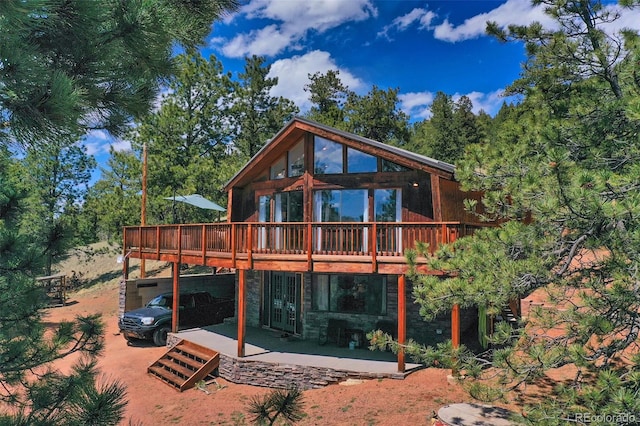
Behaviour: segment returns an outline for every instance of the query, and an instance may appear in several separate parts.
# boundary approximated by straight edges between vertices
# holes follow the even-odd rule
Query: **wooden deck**
[[[382,222],[361,223],[220,223],[165,225],[130,227],[124,229],[124,253],[132,258],[146,259],[236,269],[270,270],[357,273],[403,274],[407,268],[404,254],[407,249],[415,247],[416,241],[428,243],[431,252],[435,251],[441,244],[453,242],[459,237],[472,234],[480,226],[456,222],[399,223]]]

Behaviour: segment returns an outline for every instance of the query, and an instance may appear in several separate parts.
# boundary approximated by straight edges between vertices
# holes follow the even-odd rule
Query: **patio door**
[[[268,285],[270,290],[265,293],[269,295],[269,302],[268,304],[270,324],[271,328],[282,330],[291,333],[300,333],[300,327],[301,285],[301,274],[278,272],[273,271],[270,275],[270,279]]]
[[[369,210],[368,189],[350,189],[348,190],[320,190],[314,192],[314,222],[330,222],[324,226],[318,226],[314,238],[315,249],[322,253],[359,253],[366,252],[368,245],[368,228],[362,225],[349,226],[349,223],[364,222],[369,222]]]
[[[258,222],[267,224],[293,222],[303,222],[303,191],[290,191],[278,193],[271,195],[266,195],[258,197]],[[278,226],[258,226],[257,239],[256,247],[259,249],[283,250],[281,249],[293,250],[300,249],[304,243],[298,234],[290,231],[290,228]]]
[[[402,218],[402,193],[401,189],[376,189],[374,192],[374,216],[376,222],[401,222]],[[403,253],[402,228],[394,226],[380,226],[376,238],[377,251],[384,253]]]

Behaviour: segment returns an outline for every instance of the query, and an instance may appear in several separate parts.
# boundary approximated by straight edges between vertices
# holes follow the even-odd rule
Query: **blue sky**
[[[223,64],[225,71],[230,71],[235,75],[243,69],[245,57],[253,55],[265,56],[271,67],[270,77],[278,77],[279,81],[272,94],[286,97],[294,101],[304,113],[310,106],[303,88],[308,82],[308,74],[339,69],[341,79],[350,89],[364,95],[375,85],[382,89],[399,88],[400,108],[415,121],[429,118],[429,107],[436,93],[442,91],[456,98],[464,94],[471,99],[476,113],[482,110],[494,116],[504,101],[502,90],[518,77],[525,57],[521,44],[501,43],[485,34],[486,21],[496,21],[501,28],[511,24],[525,25],[537,21],[546,26],[554,25],[539,8],[534,8],[529,0],[449,0],[429,1],[407,0],[244,0],[239,11],[215,23],[202,51],[204,55],[214,54]],[[85,141],[90,152],[103,164],[111,144],[117,149],[129,149],[128,142],[114,139],[100,131],[91,134]],[[640,29],[640,11],[623,11],[621,19],[611,25],[611,31],[625,27]]]

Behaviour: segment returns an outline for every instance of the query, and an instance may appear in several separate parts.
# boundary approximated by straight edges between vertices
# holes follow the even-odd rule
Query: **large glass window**
[[[349,147],[347,149],[347,163],[348,173],[356,173],[377,172],[377,157]]]
[[[271,222],[271,195],[259,196],[259,222]]]
[[[314,137],[314,172],[317,174],[335,174],[344,172],[343,161],[343,147],[342,145],[317,136]]]
[[[318,274],[313,276],[312,285],[312,309],[319,311],[341,312],[348,313],[359,313],[373,315],[385,315],[387,310],[387,284],[385,276],[375,275],[340,275]]]
[[[277,193],[272,195],[259,196],[259,222],[299,222],[303,221],[303,191],[292,191],[290,192]],[[274,199],[274,207],[273,218],[271,212],[271,200]]]
[[[288,177],[294,177],[303,175],[304,171],[304,139],[302,139],[289,151],[288,156],[289,161],[288,172]]]
[[[384,172],[405,172],[410,171],[410,169],[406,167],[397,164],[388,160],[384,159],[381,160],[382,170]]]
[[[270,177],[270,179],[281,179],[285,177],[286,167],[286,158],[283,156],[275,163],[271,166]]]
[[[303,222],[303,195],[302,191],[292,191],[275,194],[275,215],[274,222]]]
[[[315,192],[314,202],[315,206],[314,211],[314,221],[319,222],[364,222],[368,221],[368,191],[363,189],[356,190],[324,190]]]
[[[402,212],[401,193],[401,189],[376,189],[374,192],[374,216],[376,222],[400,222]],[[392,227],[388,226],[379,226],[376,237],[376,245],[378,250],[384,253],[401,253],[403,249],[402,240],[402,229],[396,226]]]
[[[376,189],[374,193],[375,217],[375,221],[380,222],[399,222],[401,219],[401,189]]]

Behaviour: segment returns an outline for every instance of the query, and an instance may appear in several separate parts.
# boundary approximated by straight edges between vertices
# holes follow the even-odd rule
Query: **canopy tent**
[[[216,203],[209,200],[198,194],[192,194],[190,195],[183,196],[179,195],[174,197],[165,197],[165,199],[177,201],[186,203],[204,209],[214,210],[224,212],[227,210]]]

